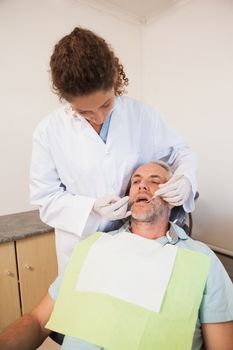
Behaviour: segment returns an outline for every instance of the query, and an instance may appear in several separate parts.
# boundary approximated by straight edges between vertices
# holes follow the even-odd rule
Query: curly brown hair
[[[55,46],[50,61],[52,84],[53,89],[60,99],[70,100],[74,97],[86,95],[102,90],[106,91],[114,87],[116,95],[121,95],[125,92],[125,88],[128,84],[128,79],[125,74],[123,66],[115,55],[111,47],[107,44],[105,40],[89,30],[78,27],[76,27],[72,32],[61,39]]]

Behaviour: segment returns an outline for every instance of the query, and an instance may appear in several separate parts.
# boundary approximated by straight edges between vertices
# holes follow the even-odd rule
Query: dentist
[[[128,81],[121,63],[105,40],[91,31],[77,27],[56,44],[50,61],[51,74],[54,91],[64,103],[59,109],[53,112],[40,122],[34,133],[30,178],[31,203],[39,207],[41,220],[55,228],[58,265],[61,273],[76,243],[97,231],[109,231],[120,227],[120,220],[128,216],[128,198],[125,194],[132,172],[139,164],[158,159],[166,161],[172,168],[174,174],[168,182],[162,185],[157,193],[173,206],[182,205],[187,212],[194,210],[194,196],[197,190],[196,179],[196,162],[195,157],[182,138],[166,126],[159,113],[152,108],[123,95]]]

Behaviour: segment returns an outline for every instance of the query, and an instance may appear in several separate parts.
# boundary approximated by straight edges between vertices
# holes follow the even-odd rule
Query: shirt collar
[[[169,221],[170,227],[166,235],[163,236],[156,239],[155,240],[156,242],[161,244],[164,245],[168,243],[171,244],[175,244],[180,240],[187,240],[188,238],[188,236],[183,229],[174,223]],[[117,232],[121,232],[125,231],[131,233],[130,228],[130,223],[128,219],[125,223]],[[173,241],[173,238],[176,238],[177,236],[177,239]]]

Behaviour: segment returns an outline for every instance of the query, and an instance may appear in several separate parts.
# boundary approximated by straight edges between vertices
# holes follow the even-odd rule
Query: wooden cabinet
[[[16,244],[16,249],[18,265],[18,270],[20,285],[20,291],[22,307],[22,314],[29,312],[38,303],[48,290],[49,285],[53,282],[57,274],[56,254],[55,251],[54,235],[52,232],[44,235],[35,236],[17,241]]]
[[[30,311],[38,303],[48,290],[48,288],[57,275],[57,268],[54,237],[53,231],[48,233],[33,236],[20,240],[14,241],[7,243],[0,244],[0,330],[16,319],[21,315]]]
[[[7,325],[15,320],[20,317],[21,313],[18,283],[17,266],[15,252],[15,242],[8,242],[0,245],[0,330],[7,326]]]

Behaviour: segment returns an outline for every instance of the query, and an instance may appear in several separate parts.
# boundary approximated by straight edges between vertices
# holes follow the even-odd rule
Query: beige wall
[[[164,115],[168,123],[182,133],[196,153],[199,161],[199,188],[200,196],[194,216],[194,232],[196,237],[213,244],[233,251],[233,187],[231,179],[233,174],[233,146],[232,137],[233,95],[233,0],[199,0],[181,1],[181,5],[165,11],[145,25],[138,24],[114,14],[107,13],[74,0],[0,0],[0,40],[1,44],[0,65],[0,99],[1,105],[0,128],[0,149],[1,161],[0,184],[0,215],[31,209],[28,197],[28,172],[30,161],[32,131],[41,118],[58,106],[57,98],[51,93],[47,71],[50,54],[54,43],[76,25],[81,25],[96,31],[110,41],[124,63],[130,79],[129,95],[143,99],[158,108]]]
[[[92,29],[107,39],[112,45],[124,64],[131,83],[128,89],[129,94],[139,98],[141,91],[141,28],[138,24],[120,18],[117,14],[111,15],[73,0],[0,0],[0,103],[1,107],[0,122],[0,152],[1,160],[0,183],[0,215],[32,209],[29,204],[28,175],[31,151],[31,138],[33,130],[40,119],[59,105],[57,98],[51,93],[47,69],[52,48],[56,41],[71,31],[74,26],[79,25]],[[130,40],[130,45],[124,39],[127,35]]]
[[[195,237],[233,251],[233,139],[232,135],[233,125],[233,0],[196,0],[194,1],[186,1],[182,5],[163,14],[148,23],[144,30],[143,91],[144,100],[158,107],[165,116],[170,125],[174,126],[186,139],[197,155],[199,163],[199,188],[200,196],[194,216],[194,227]]]

